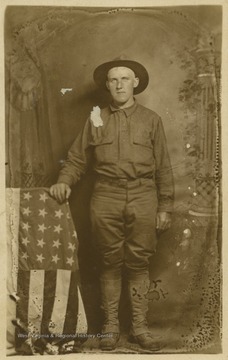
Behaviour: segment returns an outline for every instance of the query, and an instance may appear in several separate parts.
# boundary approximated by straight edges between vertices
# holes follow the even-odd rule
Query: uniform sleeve
[[[155,172],[155,180],[158,191],[158,212],[172,212],[173,208],[174,196],[174,189],[173,174],[170,159],[168,152],[166,139],[164,131],[162,122],[159,117],[158,120],[154,135],[154,153],[156,169]]]
[[[57,183],[63,183],[68,184],[70,187],[80,180],[81,176],[86,172],[91,154],[92,149],[89,147],[90,139],[90,123],[89,119],[88,119],[83,130],[79,134],[76,139],[73,143],[68,153],[67,158],[59,174]]]

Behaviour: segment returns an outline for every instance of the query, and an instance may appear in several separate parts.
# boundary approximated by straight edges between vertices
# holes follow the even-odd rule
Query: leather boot
[[[118,316],[119,304],[121,292],[121,279],[101,279],[100,284],[101,282],[101,296],[102,306],[104,314],[104,324],[102,330],[102,335],[100,343],[101,350],[113,350],[116,346],[119,339],[119,321]]]
[[[145,349],[156,351],[161,349],[161,344],[155,341],[149,331],[147,321],[148,303],[147,294],[149,289],[150,283],[149,278],[149,274],[139,274],[141,275],[134,274],[134,276],[128,278],[128,288],[130,299],[132,316],[131,327],[131,335],[129,340],[137,343]]]
[[[133,335],[130,336],[129,341],[132,342],[139,344],[143,349],[154,351],[158,351],[162,349],[163,346],[162,346],[161,342],[158,341],[153,338],[152,334],[148,331],[147,332],[142,334],[133,336]]]

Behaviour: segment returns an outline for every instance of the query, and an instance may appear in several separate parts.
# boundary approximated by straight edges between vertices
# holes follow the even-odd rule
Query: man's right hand
[[[58,202],[62,203],[64,200],[68,199],[71,193],[71,189],[68,184],[62,183],[58,183],[51,186],[49,191],[51,196],[55,198]]]

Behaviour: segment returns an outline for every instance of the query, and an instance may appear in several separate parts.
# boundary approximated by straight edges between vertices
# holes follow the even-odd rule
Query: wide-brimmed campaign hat
[[[149,80],[149,76],[147,71],[143,65],[135,61],[126,59],[120,57],[108,62],[106,62],[98,66],[95,70],[93,76],[95,82],[98,86],[99,87],[107,90],[106,84],[108,71],[113,68],[116,67],[126,67],[131,69],[135,74],[135,76],[139,78],[139,82],[138,86],[134,89],[134,94],[138,94],[145,90],[148,84]]]

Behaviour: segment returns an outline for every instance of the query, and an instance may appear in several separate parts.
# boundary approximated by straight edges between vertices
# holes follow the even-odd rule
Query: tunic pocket
[[[137,145],[144,146],[148,147],[152,149],[152,144],[151,140],[148,135],[149,134],[144,133],[137,134],[134,136],[133,143]]]
[[[145,130],[134,134],[133,140],[134,158],[136,163],[138,163],[148,165],[152,165],[154,157],[153,156],[153,145],[150,137],[150,133]]]
[[[95,159],[97,162],[98,163],[109,163],[113,161],[115,152],[113,146],[114,139],[111,135],[102,137],[96,139],[90,143],[94,148],[94,151]]]

